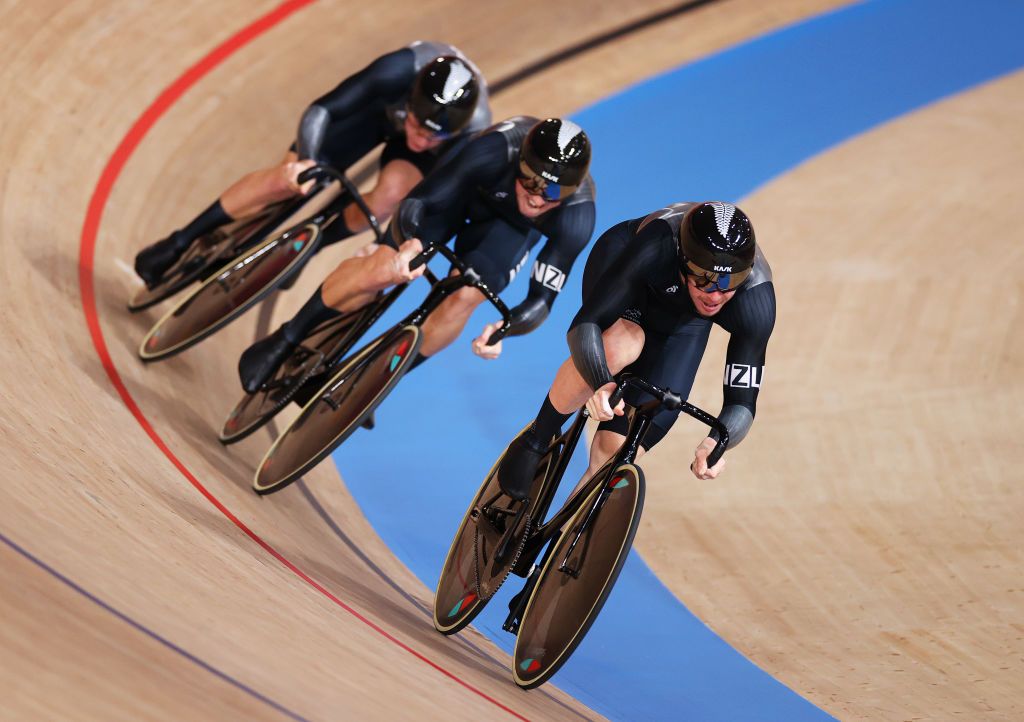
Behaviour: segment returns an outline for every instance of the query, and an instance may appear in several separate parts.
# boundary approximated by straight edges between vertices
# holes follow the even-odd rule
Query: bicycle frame
[[[389,343],[391,338],[401,333],[403,329],[410,325],[420,327],[437,307],[449,296],[464,287],[471,286],[479,290],[501,315],[503,320],[502,325],[489,339],[491,345],[504,337],[510,326],[510,312],[505,303],[484,284],[480,277],[460,259],[447,246],[439,244],[430,246],[416,257],[421,263],[425,263],[436,253],[443,255],[461,272],[457,275],[452,275],[437,281],[428,270],[423,274],[431,283],[431,289],[424,301],[400,322],[356,351],[352,356],[360,355],[368,346]],[[322,397],[336,389],[337,383],[329,388],[325,387],[316,394]],[[372,358],[371,354],[352,370],[358,369]],[[341,367],[350,356],[337,362],[334,366]],[[381,314],[375,314],[375,320]]]
[[[717,462],[727,447],[729,439],[728,430],[717,418],[681,399],[670,391],[663,390],[636,377],[627,375],[623,377],[610,402],[614,407],[627,386],[632,386],[650,394],[656,398],[633,408],[625,440],[613,457],[579,489],[572,494],[554,516],[535,528],[525,542],[518,571],[522,571],[525,562],[533,563],[542,548],[560,533],[563,527],[593,494],[595,490],[603,485],[602,492],[595,496],[584,522],[579,529],[559,570],[578,576],[578,571],[567,568],[566,561],[582,536],[588,531],[610,493],[608,483],[615,470],[623,464],[631,464],[635,461],[641,442],[655,415],[664,406],[676,408],[715,429],[719,435],[719,439],[708,460],[710,466]],[[535,518],[543,519],[547,513],[581,435],[589,414],[584,408],[578,414],[572,426],[554,444],[564,443],[558,459],[543,482],[536,506]]]

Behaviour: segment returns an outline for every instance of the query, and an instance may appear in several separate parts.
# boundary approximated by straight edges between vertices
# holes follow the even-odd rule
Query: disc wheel
[[[197,280],[226,256],[252,242],[255,234],[280,210],[279,206],[273,206],[256,215],[197,238],[180,258],[164,275],[154,288],[142,287],[128,303],[128,310],[134,313],[147,309],[174,295]]]
[[[364,309],[359,309],[327,322],[314,330],[285,361],[271,379],[253,394],[244,394],[227,418],[219,435],[219,440],[225,444],[235,443],[247,437],[267,423],[288,404],[308,381],[326,370],[330,362],[346,352],[358,338],[357,330],[366,313]]]
[[[316,252],[320,234],[320,225],[310,223],[288,230],[269,239],[229,262],[218,272],[205,280],[196,290],[165,315],[148,333],[140,346],[139,357],[146,361],[153,361],[169,357],[190,347],[222,328],[271,293],[277,285]]]
[[[312,468],[352,434],[378,406],[403,376],[416,356],[421,342],[420,328],[409,324],[371,343],[347,361],[313,397],[269,449],[255,475],[253,489],[260,494],[268,494],[281,490]]]
[[[533,524],[534,501],[555,459],[559,448],[556,443],[545,455],[538,466],[529,497],[529,508],[523,509],[523,502],[516,501],[502,492],[497,471],[504,453],[491,469],[466,512],[454,537],[440,576],[434,602],[434,627],[443,634],[449,635],[460,631],[474,619],[506,579],[518,561]]]
[[[644,500],[644,483],[642,471],[632,464],[622,464],[610,475],[602,474],[606,481],[593,491],[568,523],[547,556],[522,617],[513,655],[513,676],[517,685],[525,689],[532,689],[544,683],[561,667],[580,643],[598,615],[619,574],[626,559],[638,526]],[[606,495],[584,534],[578,534],[599,494]]]

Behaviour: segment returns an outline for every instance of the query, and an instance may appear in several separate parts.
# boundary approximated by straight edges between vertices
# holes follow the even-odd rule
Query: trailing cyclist
[[[315,181],[297,182],[301,172],[321,162],[343,171],[384,142],[377,185],[364,197],[370,209],[381,220],[388,218],[405,195],[432,169],[442,155],[491,122],[486,84],[476,67],[450,44],[418,41],[380,57],[310,105],[301,116],[297,140],[279,164],[247,174],[227,189],[217,200],[184,227],[142,250],[135,258],[135,270],[149,288],[154,287],[196,239],[228,223],[257,213],[272,203],[308,193]],[[322,245],[339,241],[368,228],[368,220],[352,202],[332,225]]]
[[[767,344],[774,326],[776,307],[771,270],[756,242],[750,219],[734,205],[721,202],[688,203],[676,203],[647,216],[618,223],[599,237],[586,263],[583,281],[583,305],[571,324],[567,337],[572,357],[561,366],[532,426],[511,444],[498,471],[503,490],[518,500],[526,495],[541,457],[566,420],[586,402],[590,415],[601,422],[591,447],[589,478],[621,445],[627,426],[622,400],[613,409],[609,403],[618,373],[626,370],[687,398],[713,324],[730,333],[723,380],[723,407],[719,417],[729,431],[729,449],[742,441],[752,425],[763,374]],[[699,479],[713,479],[724,469],[724,458],[709,469],[706,460],[718,436],[713,432],[697,446],[691,469]],[[641,444],[647,451],[662,439],[676,419],[678,411],[660,411]],[[626,393],[631,406],[640,402]]]
[[[252,394],[266,382],[312,329],[339,314],[363,307],[384,287],[414,279],[424,268],[410,269],[410,261],[425,247],[455,238],[454,252],[477,273],[490,290],[498,294],[514,277],[542,236],[548,239],[534,263],[528,296],[512,310],[511,336],[528,333],[544,322],[576,258],[589,241],[595,224],[595,187],[588,173],[591,153],[589,139],[579,126],[567,120],[518,116],[491,127],[448,157],[403,200],[382,244],[364,249],[371,252],[344,260],[292,319],[244,352],[238,365],[243,388]],[[472,312],[485,298],[476,288],[464,287],[447,298],[423,324],[423,340],[417,364],[449,345],[461,332]],[[488,340],[498,324],[488,324],[472,346],[475,354],[491,359],[501,354],[500,342],[488,346]]]

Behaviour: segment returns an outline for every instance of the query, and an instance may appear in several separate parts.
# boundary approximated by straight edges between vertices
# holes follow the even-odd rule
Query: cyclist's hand
[[[297,194],[306,195],[316,183],[316,178],[312,179],[300,185],[297,178],[302,172],[316,165],[316,161],[309,159],[286,163],[285,173],[292,191]]]
[[[716,478],[724,469],[725,465],[725,459],[724,455],[713,467],[708,468],[706,459],[715,446],[715,440],[707,436],[697,448],[695,452],[695,457],[690,467],[695,476],[699,479],[704,480],[708,480]]]
[[[486,345],[491,335],[501,327],[501,323],[489,323],[485,326],[483,331],[472,343],[472,349],[474,354],[486,360],[492,360],[496,359],[500,356],[502,349],[502,341],[500,340],[492,345]]]
[[[624,401],[621,399],[614,409],[609,405],[609,398],[613,394],[617,387],[615,382],[610,382],[597,390],[586,403],[586,407],[591,417],[601,421],[609,420],[615,416],[620,416],[624,414]]]
[[[426,263],[411,271],[409,267],[412,260],[423,251],[423,247],[421,241],[415,237],[404,242],[399,248],[398,253],[393,256],[394,272],[394,283],[405,283],[420,277],[426,271]]]

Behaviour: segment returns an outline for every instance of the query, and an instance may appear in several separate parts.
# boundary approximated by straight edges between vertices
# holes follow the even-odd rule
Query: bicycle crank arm
[[[501,542],[498,547],[495,556],[495,561],[502,565],[505,562],[511,550],[511,543],[513,539],[515,530],[519,528],[519,525],[529,506],[530,500],[525,498],[521,503],[519,508],[513,521],[506,529]]]

